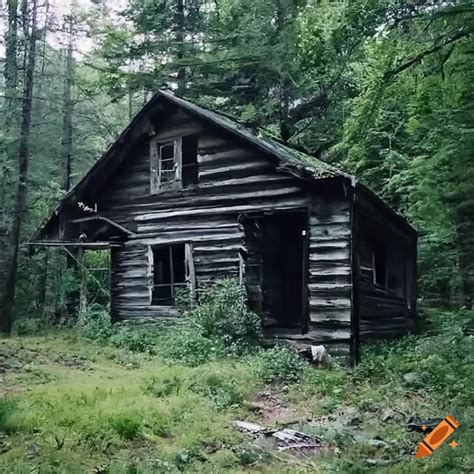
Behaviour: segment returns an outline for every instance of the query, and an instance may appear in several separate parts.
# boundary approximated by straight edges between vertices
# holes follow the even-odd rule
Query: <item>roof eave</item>
[[[365,185],[359,181],[355,181],[354,186],[356,192],[360,192],[364,193],[375,203],[385,211],[385,212],[411,235],[416,241],[418,237],[418,233],[415,227],[411,224],[408,221],[403,215],[399,213],[392,207],[383,199],[379,196],[369,187]]]
[[[66,203],[73,198],[78,198],[80,193],[89,184],[91,179],[107,165],[114,154],[124,142],[128,139],[130,134],[145,116],[151,108],[157,104],[158,100],[162,98],[185,110],[190,114],[216,127],[222,128],[232,135],[255,147],[264,153],[277,159],[281,168],[286,170],[300,179],[312,180],[331,179],[342,179],[348,182],[355,189],[360,189],[373,199],[399,223],[407,228],[416,236],[416,231],[403,216],[399,214],[381,198],[369,188],[361,183],[354,177],[328,165],[318,170],[314,167],[307,166],[302,162],[298,162],[295,157],[291,158],[286,150],[280,150],[280,153],[264,139],[258,137],[234,124],[227,123],[229,119],[225,118],[165,91],[158,91],[142,109],[136,114],[128,125],[83,177],[61,200],[52,214],[34,235],[35,240],[41,238],[48,227],[58,215]]]

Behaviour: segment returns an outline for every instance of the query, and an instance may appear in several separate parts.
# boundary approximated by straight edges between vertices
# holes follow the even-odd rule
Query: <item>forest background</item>
[[[19,318],[40,314],[49,318],[63,312],[76,284],[65,269],[64,256],[49,252],[33,254],[27,241],[56,203],[84,174],[155,90],[167,88],[206,107],[210,107],[352,173],[382,195],[396,209],[407,216],[419,231],[419,296],[427,306],[471,309],[474,289],[474,53],[474,7],[471,1],[375,0],[341,1],[317,0],[133,0],[118,2],[103,0],[4,0],[1,4],[0,30],[3,34],[0,44],[0,330],[10,331],[13,311]]]
[[[383,472],[391,474],[422,472],[474,472],[473,389],[474,191],[474,3],[470,0],[0,0],[0,471],[15,473],[91,472],[117,474],[169,472]],[[108,312],[108,255],[102,252],[85,252],[86,280],[63,248],[35,251],[30,244],[36,229],[157,89],[165,89],[217,111],[356,175],[412,222],[419,232],[418,258],[419,332],[396,341],[364,345],[360,364],[352,368],[315,368],[287,347],[260,348],[260,319],[245,308],[245,290],[232,280],[222,282],[173,328],[112,324]],[[234,428],[234,420],[250,420],[272,429],[286,426],[317,437],[322,443],[306,457],[259,446]],[[429,458],[414,459],[425,422],[432,427],[449,413],[461,424],[451,439]],[[88,294],[88,305],[76,317],[79,294]]]

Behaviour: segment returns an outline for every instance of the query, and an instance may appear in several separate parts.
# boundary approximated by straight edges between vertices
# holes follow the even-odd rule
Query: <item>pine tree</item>
[[[38,0],[32,0],[31,7],[31,19],[27,4],[22,7],[24,29],[28,32],[25,63],[25,73],[21,112],[20,137],[18,152],[18,177],[17,188],[14,205],[14,212],[9,239],[8,257],[6,268],[6,283],[0,306],[0,332],[10,333],[13,322],[13,311],[17,282],[18,258],[22,226],[27,216],[28,174],[30,155],[30,138],[33,100],[34,76],[36,57],[37,27]]]

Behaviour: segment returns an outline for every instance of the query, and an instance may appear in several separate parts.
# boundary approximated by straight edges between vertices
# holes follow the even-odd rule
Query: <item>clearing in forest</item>
[[[296,361],[283,350],[239,356],[230,356],[192,366],[170,361],[157,354],[152,355],[95,343],[82,338],[73,329],[0,340],[0,472],[17,473],[60,473],[259,472],[359,472],[374,470],[378,472],[415,472],[427,469],[433,472],[472,472],[473,435],[467,428],[472,414],[472,383],[468,368],[461,369],[456,365],[471,352],[471,335],[451,331],[438,336],[411,338],[383,349],[372,349],[357,370],[348,371],[335,367],[329,370],[317,369]],[[462,423],[456,438],[460,445],[455,449],[445,445],[429,458],[415,460],[416,447],[424,435],[407,429],[409,417],[445,417],[448,409]],[[253,422],[270,429],[293,428],[321,440],[324,448],[306,452],[282,448],[261,437],[238,431],[233,425],[234,420]],[[439,356],[444,359],[443,374],[437,374]],[[427,356],[435,347],[440,348],[437,355]],[[445,393],[452,400],[445,400],[436,391]],[[456,377],[455,388],[450,377]]]

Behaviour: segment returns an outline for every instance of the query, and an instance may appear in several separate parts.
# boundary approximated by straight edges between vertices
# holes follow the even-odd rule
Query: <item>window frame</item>
[[[176,303],[175,299],[176,287],[180,286],[188,288],[190,294],[191,304],[194,304],[196,297],[196,282],[193,253],[193,245],[189,243],[178,242],[176,243],[153,245],[148,245],[148,270],[147,274],[149,285],[149,302],[151,306],[158,306],[175,307]],[[156,304],[155,289],[158,285],[155,284],[155,251],[158,249],[168,249],[168,255],[170,267],[170,283],[165,285],[171,288],[171,295],[172,304]],[[185,277],[184,282],[175,283],[174,278],[175,271],[174,271],[173,248],[182,245],[184,248],[184,267]]]
[[[169,140],[159,141],[155,135],[150,137],[150,194],[156,194],[161,191],[178,188],[182,187],[182,137],[177,137]],[[173,167],[174,175],[173,179],[163,181],[162,150],[171,144],[173,144]]]
[[[362,238],[364,245],[368,244],[371,257],[371,267],[363,265],[362,256],[362,250],[359,246],[359,274],[363,282],[372,284],[376,290],[382,291],[386,293],[403,299],[407,299],[407,281],[406,272],[407,262],[404,253],[404,247],[399,247],[402,251],[402,261],[400,274],[402,278],[400,287],[395,287],[389,286],[390,275],[393,271],[392,267],[393,261],[393,249],[390,244],[386,239],[374,239],[365,234]],[[364,273],[372,273],[369,279],[363,277]],[[384,269],[381,276],[378,269],[382,265]],[[384,279],[381,282],[380,278]]]

